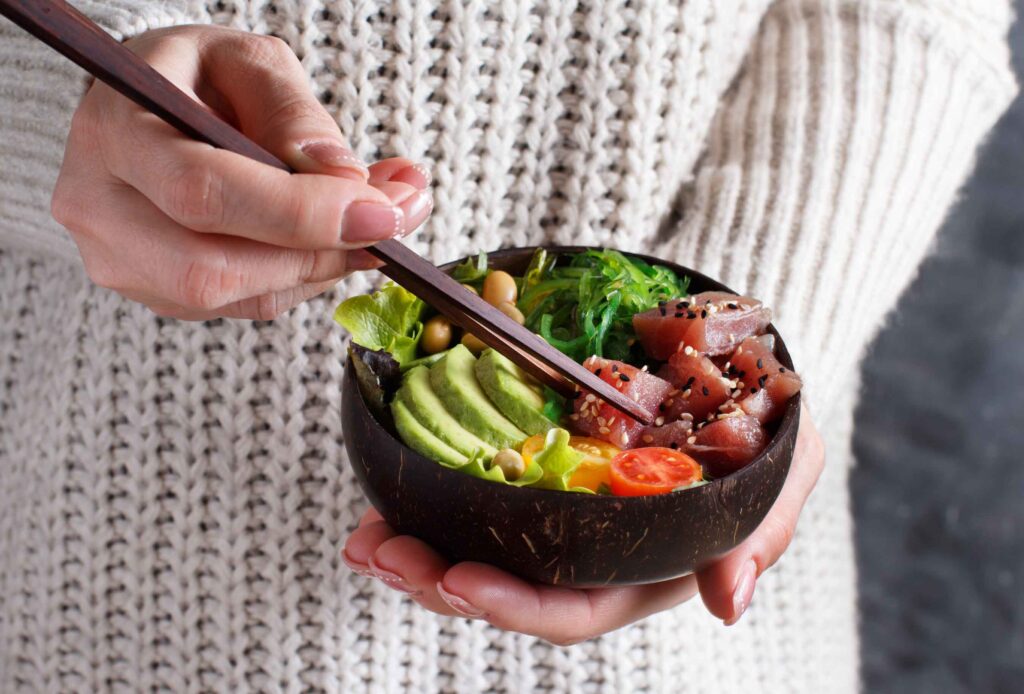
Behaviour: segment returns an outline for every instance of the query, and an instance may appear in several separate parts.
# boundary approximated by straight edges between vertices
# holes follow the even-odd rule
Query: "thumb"
[[[200,52],[204,72],[210,86],[228,102],[240,128],[244,133],[299,172],[333,175],[363,182],[369,178],[368,167],[352,151],[334,120],[313,94],[307,74],[296,56],[286,43],[277,38],[236,31],[217,32],[202,47]]]
[[[699,590],[708,610],[730,626],[740,618],[751,602],[758,576],[775,563],[786,550],[793,536],[799,515],[823,468],[824,460],[824,446],[806,407],[803,407],[791,469],[779,497],[763,521],[747,539],[727,555],[697,572]]]

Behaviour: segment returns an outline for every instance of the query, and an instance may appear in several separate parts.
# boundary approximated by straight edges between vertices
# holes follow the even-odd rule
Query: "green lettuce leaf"
[[[584,455],[570,447],[570,433],[563,429],[555,428],[548,431],[546,435],[544,448],[532,458],[531,464],[538,464],[543,471],[543,476],[533,486],[564,491],[591,491],[581,488],[568,486],[568,480],[583,459]]]
[[[508,484],[519,487],[534,485],[543,476],[543,471],[540,465],[534,460],[528,465],[522,477],[513,481],[507,480],[501,468],[494,466],[489,467],[489,462],[482,450],[477,449],[465,464],[457,466],[447,466],[458,471],[476,477],[496,482]]]
[[[420,319],[426,305],[410,292],[395,284],[390,284],[372,294],[352,297],[339,304],[333,318],[350,333],[355,343],[370,350],[384,350],[391,354],[401,365],[416,359],[417,346],[424,327]]]
[[[452,278],[461,283],[468,284],[475,284],[480,282],[489,274],[487,254],[481,251],[474,259],[471,255],[462,263],[457,266],[452,273]]]

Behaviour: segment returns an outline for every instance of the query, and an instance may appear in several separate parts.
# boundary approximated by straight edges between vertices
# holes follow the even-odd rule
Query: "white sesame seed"
[[[585,398],[586,402],[590,403],[594,402],[596,398],[593,394],[588,393]]]
[[[682,396],[684,399],[688,399],[692,390],[689,388],[687,388],[683,391]]]
[[[642,439],[645,443],[649,443],[653,442],[653,436],[649,435],[650,434],[645,434],[642,438]]]
[[[658,426],[662,426],[664,423],[664,417],[659,417],[655,419],[655,425]]]
[[[605,426],[601,426],[598,430],[600,434],[605,435],[609,434],[610,433],[610,429],[609,428]]]
[[[684,349],[684,354],[688,355],[692,355],[694,352],[694,350],[692,346],[686,345]]]
[[[687,439],[687,443],[692,445],[693,444],[695,443],[696,439],[696,437],[695,436],[691,436]]]

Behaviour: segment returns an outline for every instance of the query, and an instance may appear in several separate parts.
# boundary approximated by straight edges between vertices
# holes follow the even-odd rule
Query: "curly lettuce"
[[[418,345],[423,329],[421,317],[425,308],[424,302],[405,289],[395,284],[388,284],[380,290],[371,294],[352,297],[341,303],[335,311],[334,320],[351,333],[354,343],[370,350],[381,350],[389,352],[402,366],[416,359]]]

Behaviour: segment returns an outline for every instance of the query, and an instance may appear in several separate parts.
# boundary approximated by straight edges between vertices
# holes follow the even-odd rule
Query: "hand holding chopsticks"
[[[59,0],[0,0],[1,12],[106,83],[191,138],[281,170],[291,170],[284,162],[219,118],[173,84],[132,51],[117,42],[66,3]],[[387,263],[382,271],[444,313],[448,318],[506,356],[537,378],[565,395],[573,394],[578,384],[629,415],[648,423],[652,416],[624,395],[477,297],[459,290],[459,285],[421,257],[390,238],[368,248],[368,252]],[[397,233],[416,220],[407,218],[427,214],[417,192],[397,202],[378,190],[357,203],[376,207],[363,209],[378,222],[385,216],[381,210],[405,204],[414,211],[392,216]],[[266,190],[250,188],[249,202],[235,211],[251,224],[266,224],[270,236],[275,223],[257,211],[277,194],[277,186],[288,186],[288,177],[271,178],[267,173],[255,179],[270,182]],[[258,256],[239,239],[232,245]],[[149,229],[154,241],[167,229]],[[152,162],[136,162],[137,167],[152,167]],[[311,282],[306,291],[318,289],[318,282]],[[344,230],[345,221],[333,225],[335,235],[339,226]],[[310,227],[331,229],[330,225],[314,224]]]

